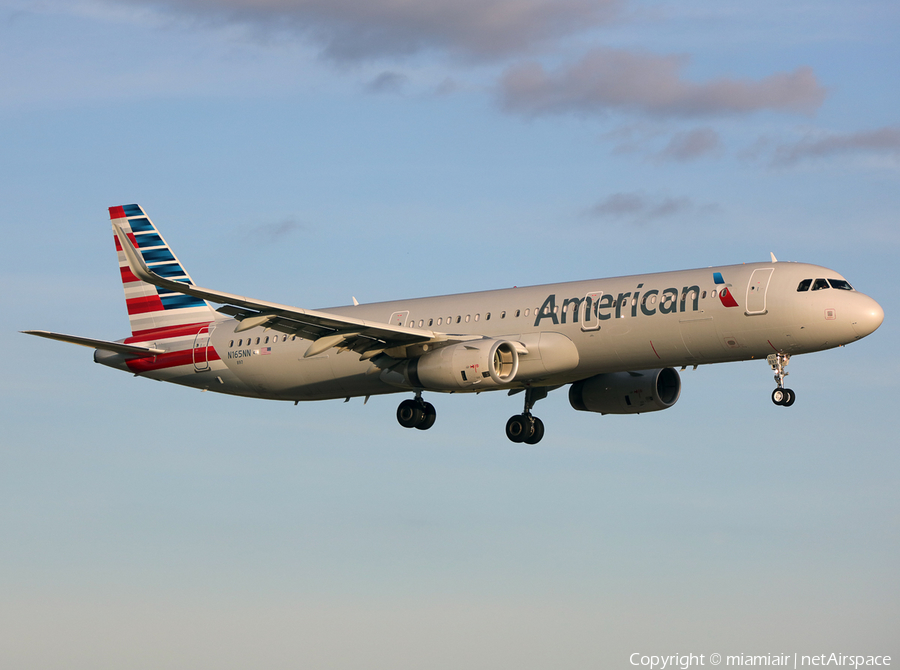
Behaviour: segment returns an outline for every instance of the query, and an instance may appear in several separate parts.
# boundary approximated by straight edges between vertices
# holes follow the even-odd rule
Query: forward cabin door
[[[766,298],[767,290],[774,268],[761,268],[753,271],[748,284],[746,302],[746,307],[745,314],[750,315],[766,314]]]

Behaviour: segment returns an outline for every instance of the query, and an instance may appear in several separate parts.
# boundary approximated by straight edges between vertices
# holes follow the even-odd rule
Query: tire
[[[532,445],[540,442],[544,435],[544,424],[539,418],[535,417],[533,419],[533,430],[531,435],[524,440],[524,443]]]
[[[421,422],[415,425],[415,428],[422,430],[428,430],[433,426],[436,420],[436,411],[434,407],[431,403],[425,402],[422,407],[423,411],[423,417]]]
[[[794,404],[796,398],[796,394],[790,389],[783,389],[786,395],[786,399],[783,401],[782,405],[785,407],[789,407]]]
[[[509,419],[506,425],[506,435],[510,441],[517,443],[521,443],[533,432],[529,423],[524,415],[515,415]]]
[[[776,388],[772,393],[772,399],[773,403],[780,406],[784,405],[787,398],[788,397],[785,392],[787,390],[780,388]]]
[[[419,403],[412,399],[408,399],[401,402],[397,410],[397,419],[401,426],[408,428],[412,428],[422,424],[425,415]]]

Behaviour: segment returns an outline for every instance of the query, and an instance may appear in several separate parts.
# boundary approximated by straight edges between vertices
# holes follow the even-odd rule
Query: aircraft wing
[[[317,341],[307,351],[306,356],[312,356],[334,346],[351,349],[362,354],[401,346],[448,340],[447,336],[431,331],[369,321],[269,302],[203,288],[162,277],[151,270],[120,226],[114,221],[112,225],[133,274],[143,281],[165,289],[225,305],[217,310],[241,321],[235,332],[240,332],[259,326]]]
[[[20,332],[23,333],[79,345],[101,350],[110,351],[127,355],[146,356],[149,354],[158,354],[165,353],[165,350],[156,348],[125,344],[121,343],[69,335],[40,330],[28,330]]]

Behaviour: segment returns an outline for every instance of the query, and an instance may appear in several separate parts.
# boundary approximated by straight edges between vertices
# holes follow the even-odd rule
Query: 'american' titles
[[[571,307],[572,322],[577,323],[582,317],[586,323],[595,319],[603,321],[613,318],[622,318],[627,315],[630,302],[630,316],[635,317],[640,313],[645,316],[652,316],[657,313],[664,314],[691,311],[699,311],[700,289],[698,285],[684,286],[680,292],[677,288],[653,289],[642,292],[643,283],[637,285],[635,292],[620,292],[614,299],[613,294],[599,292],[582,297],[568,298],[562,300],[561,309],[557,310],[557,294],[548,295],[537,314],[534,325],[538,327],[543,319],[550,319],[554,325],[565,324]],[[614,314],[607,311],[614,309]]]

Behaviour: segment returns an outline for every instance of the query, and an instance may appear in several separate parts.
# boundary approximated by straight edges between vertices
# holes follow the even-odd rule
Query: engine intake
[[[518,370],[519,359],[516,349],[510,342],[497,340],[485,339],[451,345],[437,350],[412,361],[408,369],[411,381],[419,380],[416,386],[440,390],[456,390],[475,386],[486,387],[494,387],[512,382]]]
[[[444,391],[475,390],[505,385],[513,381],[518,371],[519,359],[514,345],[507,341],[487,339],[455,344],[443,347],[406,362],[382,373],[382,379],[389,383],[417,388]]]
[[[569,401],[573,408],[580,411],[597,412],[603,414],[627,414],[657,411],[669,408],[679,399],[681,387],[680,376],[674,368],[664,368],[634,372],[623,372],[598,375],[572,384],[569,391]]]

